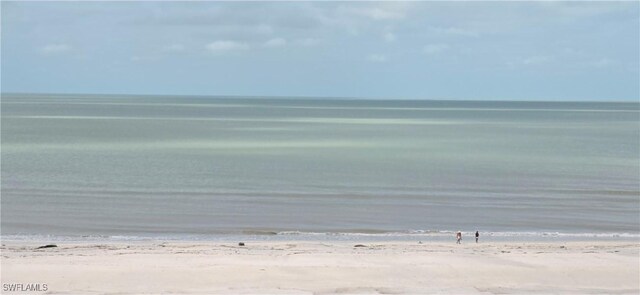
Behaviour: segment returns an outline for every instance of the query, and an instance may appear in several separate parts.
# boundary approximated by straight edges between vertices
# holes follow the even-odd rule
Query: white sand
[[[47,284],[48,291],[34,294],[172,293],[235,294],[332,294],[336,293],[397,294],[401,293],[494,294],[517,293],[640,294],[640,243],[634,242],[498,243],[462,244],[390,242],[386,243],[366,243],[367,247],[354,247],[354,243],[338,242],[248,242],[244,248],[230,243],[162,242],[91,244],[74,244],[58,243],[58,248],[34,250],[35,244],[20,242],[2,241],[1,280],[4,288],[13,283],[34,283]],[[12,294],[33,294],[22,292]]]

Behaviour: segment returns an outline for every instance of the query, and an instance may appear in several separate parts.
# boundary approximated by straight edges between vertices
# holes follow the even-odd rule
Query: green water
[[[640,116],[639,103],[430,101],[177,97],[2,95],[2,235],[24,234],[83,235],[223,234],[262,231],[359,232],[477,230],[504,232],[640,233]]]

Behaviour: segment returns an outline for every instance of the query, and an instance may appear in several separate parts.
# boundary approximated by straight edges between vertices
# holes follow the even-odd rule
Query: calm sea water
[[[360,235],[445,234],[457,230],[513,235],[558,233],[562,235],[640,236],[640,112],[638,103],[430,101],[169,97],[2,95],[1,140],[1,228],[3,236],[39,236],[198,237],[270,233],[314,235],[345,233]]]

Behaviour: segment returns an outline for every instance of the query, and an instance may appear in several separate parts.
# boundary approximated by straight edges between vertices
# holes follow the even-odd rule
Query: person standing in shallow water
[[[475,234],[475,239],[476,243],[478,243],[479,237],[479,233],[477,230]]]
[[[462,235],[461,231],[458,231],[456,235],[457,240],[457,244],[461,244]]]

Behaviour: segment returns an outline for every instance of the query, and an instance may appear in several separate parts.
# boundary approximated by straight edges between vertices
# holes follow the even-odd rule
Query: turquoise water
[[[3,235],[115,236],[191,236],[286,233],[343,233],[364,234],[445,233],[456,230],[519,234],[556,233],[572,235],[640,235],[640,112],[638,103],[433,101],[244,98],[16,95],[2,95],[2,181],[1,218]]]

